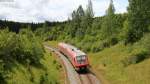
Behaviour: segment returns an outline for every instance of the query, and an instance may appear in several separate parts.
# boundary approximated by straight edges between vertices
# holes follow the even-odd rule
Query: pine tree
[[[85,17],[83,18],[82,19],[81,25],[83,29],[84,27],[85,33],[91,34],[90,33],[92,32],[90,31],[92,26],[94,14],[93,9],[92,1],[90,0],[88,0],[88,4],[85,12]]]
[[[83,34],[83,28],[81,27],[81,23],[82,19],[85,15],[84,9],[83,9],[81,5],[80,5],[77,10],[74,10],[72,14],[72,22],[69,24],[71,24],[71,28],[69,29],[68,29],[70,33],[71,37],[80,36],[84,35]]]
[[[129,19],[129,26],[128,35],[126,39],[126,42],[129,43],[133,43],[137,41],[143,36],[144,32],[146,32],[148,29],[148,27],[150,23],[150,7],[149,3],[150,5],[150,0],[129,0],[129,6],[128,10],[129,16],[128,21]]]
[[[107,16],[111,16],[115,14],[115,10],[113,2],[113,0],[110,0],[109,8],[106,10],[106,14]]]
[[[101,32],[102,38],[106,38],[110,39],[115,33],[115,21],[114,23],[115,19],[115,9],[113,3],[113,1],[111,0],[108,8],[106,11],[106,15],[104,16],[102,25],[101,26],[102,29],[101,30],[102,34]]]
[[[80,5],[76,11],[75,9],[72,13],[72,20],[77,21],[75,22],[80,22],[82,17],[85,15],[84,11],[81,5]]]
[[[93,18],[94,16],[93,8],[92,1],[90,0],[88,0],[88,3],[86,13],[88,17]]]
[[[77,8],[77,13],[79,17],[80,18],[84,16],[85,15],[84,10],[81,5],[80,5],[78,9]]]
[[[82,26],[82,24],[81,24],[84,17],[85,17],[85,13],[84,10],[81,5],[80,5],[78,9],[77,10],[78,17],[79,19],[78,20],[79,24],[78,22],[78,27],[76,32],[76,36],[80,38],[82,38],[84,34],[84,30],[85,30]]]

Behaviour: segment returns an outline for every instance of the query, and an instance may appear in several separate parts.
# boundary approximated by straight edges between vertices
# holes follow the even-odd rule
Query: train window
[[[82,56],[82,60],[85,60],[87,58],[84,56]]]
[[[81,60],[81,56],[77,56],[77,60]]]
[[[81,64],[83,64],[85,62],[86,58],[86,56],[82,55],[84,56],[77,56],[77,62]]]
[[[77,56],[77,60],[85,60],[86,58],[84,55],[82,56]]]

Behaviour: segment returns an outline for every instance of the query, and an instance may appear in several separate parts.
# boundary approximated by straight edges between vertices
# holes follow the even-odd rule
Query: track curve
[[[55,53],[55,55],[56,53],[58,57],[59,55],[59,57],[62,61],[66,69],[67,79],[68,77],[69,83],[70,84],[101,84],[99,80],[97,79],[95,75],[90,72],[83,73],[77,72],[76,72],[74,68],[68,59],[62,54],[61,54],[57,48],[54,48],[48,45],[49,44],[44,44],[44,47],[49,50]]]

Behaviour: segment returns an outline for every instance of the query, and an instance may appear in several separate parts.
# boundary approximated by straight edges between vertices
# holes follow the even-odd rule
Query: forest
[[[124,52],[129,54],[119,57],[107,57],[111,59],[119,60],[118,62],[123,68],[129,67],[133,64],[137,64],[146,60],[150,58],[150,43],[149,45],[150,39],[150,0],[128,0],[129,4],[128,8],[126,13],[120,14],[116,14],[114,5],[113,0],[111,0],[108,8],[104,16],[94,17],[93,6],[92,2],[93,1],[89,0],[86,9],[83,9],[82,4],[75,10],[71,13],[71,17],[67,21],[61,22],[53,22],[45,21],[45,23],[23,23],[8,21],[1,20],[0,23],[0,83],[7,83],[7,79],[9,78],[9,74],[16,65],[18,63],[26,67],[29,65],[36,67],[42,67],[40,60],[43,59],[45,51],[42,42],[52,41],[65,42],[76,46],[87,53],[92,53],[91,58],[92,59],[100,58],[101,62],[100,63],[105,67],[109,66],[109,60],[105,59],[103,61],[102,57],[95,56],[94,58],[93,54],[98,53],[104,52],[108,49],[112,49],[112,51],[115,46],[119,46],[118,52]],[[146,79],[139,82],[138,78],[133,82],[122,82],[129,79],[118,79],[113,75],[107,75],[106,73],[106,78],[111,81],[112,84],[148,84],[149,81],[145,82]],[[123,47],[122,51],[119,51],[121,45]],[[95,66],[99,64],[92,61]],[[112,64],[113,67],[116,64]],[[97,54],[100,55],[102,54]],[[115,79],[110,79],[113,78]]]

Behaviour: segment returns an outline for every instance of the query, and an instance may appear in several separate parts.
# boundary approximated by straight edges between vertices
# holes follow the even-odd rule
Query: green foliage
[[[68,32],[70,32],[72,37],[78,36],[76,37],[82,37],[84,33],[82,26],[82,23],[81,25],[83,18],[84,20],[85,14],[85,13],[81,5],[80,5],[78,9],[75,11],[73,11],[72,16],[72,20],[70,24],[71,26],[69,27],[73,27],[69,29],[71,30]]]
[[[123,23],[126,18],[126,14],[115,14],[114,5],[113,7],[113,3],[111,0],[110,6],[107,11],[106,14],[106,16],[93,18],[94,17],[91,0],[88,1],[87,9],[85,10],[83,9],[81,5],[77,8],[79,9],[73,11],[72,16],[72,20],[70,20],[66,23],[62,25],[58,25],[51,28],[50,29],[48,32],[42,33],[43,38],[47,37],[46,41],[49,40],[57,40],[67,42],[76,46],[82,49],[86,52],[88,51],[91,52],[97,52],[104,49],[106,47],[110,47],[111,45],[115,45],[120,40],[122,32],[121,32],[123,29]],[[41,31],[36,31],[39,32]],[[38,35],[37,33],[36,35]],[[120,35],[120,38],[119,36]]]
[[[87,17],[93,18],[94,16],[93,8],[92,1],[90,0],[88,0],[88,5],[87,6],[86,13]]]
[[[141,0],[129,0],[129,6],[128,10],[129,18],[128,16],[129,24],[129,28],[126,40],[127,43],[133,43],[139,40],[140,40],[141,36],[142,38],[145,31],[146,32],[148,31],[148,27],[150,23],[150,18],[149,20],[150,16],[149,12],[150,10],[150,1],[148,0],[145,1]]]
[[[51,28],[48,28],[48,26],[44,26],[43,31],[39,30],[38,30],[36,35],[39,35],[46,40],[57,40],[71,43],[84,50],[87,51],[97,52],[104,49],[104,48],[109,47],[118,43],[119,42],[125,41],[125,43],[133,42],[137,39],[143,36],[144,32],[149,31],[149,15],[147,11],[148,9],[149,11],[149,6],[145,6],[142,4],[144,4],[148,5],[149,1],[141,1],[140,3],[140,0],[137,1],[133,0],[129,0],[129,7],[128,12],[130,13],[120,14],[115,14],[115,10],[113,2],[113,0],[110,0],[110,3],[108,8],[106,11],[106,15],[102,17],[98,17],[94,18],[93,19],[94,15],[92,7],[92,2],[93,1],[89,0],[88,3],[86,10],[83,9],[81,5],[77,8],[79,9],[73,11],[71,20],[70,20],[63,24],[55,26]],[[95,46],[95,44],[97,45],[99,46]]]
[[[134,56],[129,57],[123,60],[122,63],[125,65],[123,66],[128,66],[132,64],[136,64],[141,62],[145,60],[146,58],[147,60],[146,56],[148,55],[147,52],[143,51],[139,52],[141,53],[136,53],[136,55]]]
[[[82,25],[86,25],[82,28],[88,29],[86,31],[86,33],[90,33],[90,31],[93,21],[94,14],[93,9],[93,5],[91,0],[88,0],[88,4],[85,12],[85,16],[83,20]]]
[[[66,25],[68,25],[68,31],[70,35],[72,38],[77,37],[79,37],[81,40],[83,38],[85,34],[90,32],[90,28],[92,24],[94,15],[93,11],[92,4],[91,0],[89,0],[88,3],[86,11],[83,9],[81,5],[77,8],[79,9],[73,11],[72,16],[72,21],[68,23],[71,23]]]
[[[140,40],[133,45],[135,50],[136,48],[137,50],[136,51],[140,52],[138,53],[142,53],[145,54],[143,53],[147,54],[148,57],[150,53],[149,51],[150,49],[149,41],[150,43],[150,33],[146,34],[140,39],[142,40]],[[133,54],[134,54],[134,53],[133,52]]]
[[[102,39],[107,39],[110,43],[108,44],[113,44],[117,42],[118,41],[113,41],[118,39],[114,39],[118,36],[116,36],[118,28],[117,30],[117,27],[115,25],[117,21],[115,15],[115,9],[113,3],[113,1],[111,0],[109,7],[106,12],[106,16],[104,17],[102,21],[103,21],[101,27],[101,33]],[[112,42],[114,43],[111,43]]]
[[[44,54],[43,59],[41,59],[41,63],[43,67],[44,68],[39,68],[29,65],[30,66],[25,66],[19,63],[17,63],[17,66],[13,68],[12,72],[9,73],[9,78],[7,79],[6,77],[5,79],[7,82],[7,84],[41,84],[39,83],[44,84],[49,84],[64,83],[65,79],[63,72],[63,69],[61,68],[59,68],[59,70],[56,68],[60,66],[59,62],[56,61],[56,64],[53,64],[53,61],[57,59],[53,56],[51,55],[53,54],[49,53],[49,50],[45,50],[47,51]],[[1,84],[3,84],[2,82]]]
[[[122,43],[120,43],[116,45],[109,47],[111,48],[106,48],[100,52],[94,53],[89,53],[89,59],[92,67],[97,73],[98,77],[100,77],[102,72],[105,79],[108,79],[105,81],[107,81],[112,84],[148,84],[150,82],[149,78],[150,68],[149,69],[150,59],[146,56],[150,56],[150,55],[145,54],[143,53],[148,53],[140,46],[143,45],[150,45],[148,44],[143,44],[146,42],[141,43],[142,41],[141,39],[140,41],[133,45],[125,45]],[[149,34],[145,39],[147,38],[148,41]],[[146,57],[144,60],[143,61],[143,57]],[[144,39],[143,37],[142,39]],[[144,50],[141,50],[142,49]]]
[[[6,74],[8,73],[5,73],[13,70],[11,69],[13,69],[15,65],[16,67],[16,62],[17,62],[24,65],[29,65],[27,64],[32,65],[38,67],[39,67],[41,58],[43,57],[44,50],[42,44],[42,42],[36,37],[35,36],[32,31],[28,29],[20,31],[20,33],[18,34],[10,32],[6,29],[7,30],[1,30],[0,33],[0,62],[1,60],[0,64],[1,64],[0,68],[0,72],[2,79],[4,74],[6,76],[7,76]]]
[[[115,11],[114,4],[113,5],[113,0],[110,0],[110,3],[108,9],[106,11],[106,15],[110,16],[114,15]]]
[[[123,32],[120,32],[119,37],[118,37],[120,41],[125,41],[125,39],[128,33],[128,29],[129,25],[128,24],[128,20],[125,20],[123,24],[123,27],[121,31]]]
[[[48,84],[49,82],[48,83],[48,79],[47,75],[49,74],[45,74],[44,76],[42,75],[40,79],[40,84]]]
[[[6,84],[6,73],[4,69],[4,63],[1,59],[0,62],[0,84]]]
[[[28,30],[24,30],[20,31],[21,32],[17,35],[18,39],[18,45],[15,47],[17,47],[15,52],[14,55],[17,60],[21,62],[19,63],[21,63],[25,64],[29,62],[31,65],[37,65],[41,64],[39,63],[41,58],[42,58],[44,51],[42,44],[42,42],[36,37],[35,36],[32,32],[33,31],[31,31],[27,29]]]
[[[123,61],[124,65],[127,66],[131,64],[134,64],[144,61],[144,60],[149,58],[150,56],[150,51],[149,53],[150,47],[149,43],[150,41],[150,34],[145,34],[143,38],[140,39],[142,40],[140,40],[134,44],[133,45],[131,48],[132,48],[131,56],[127,58]]]

